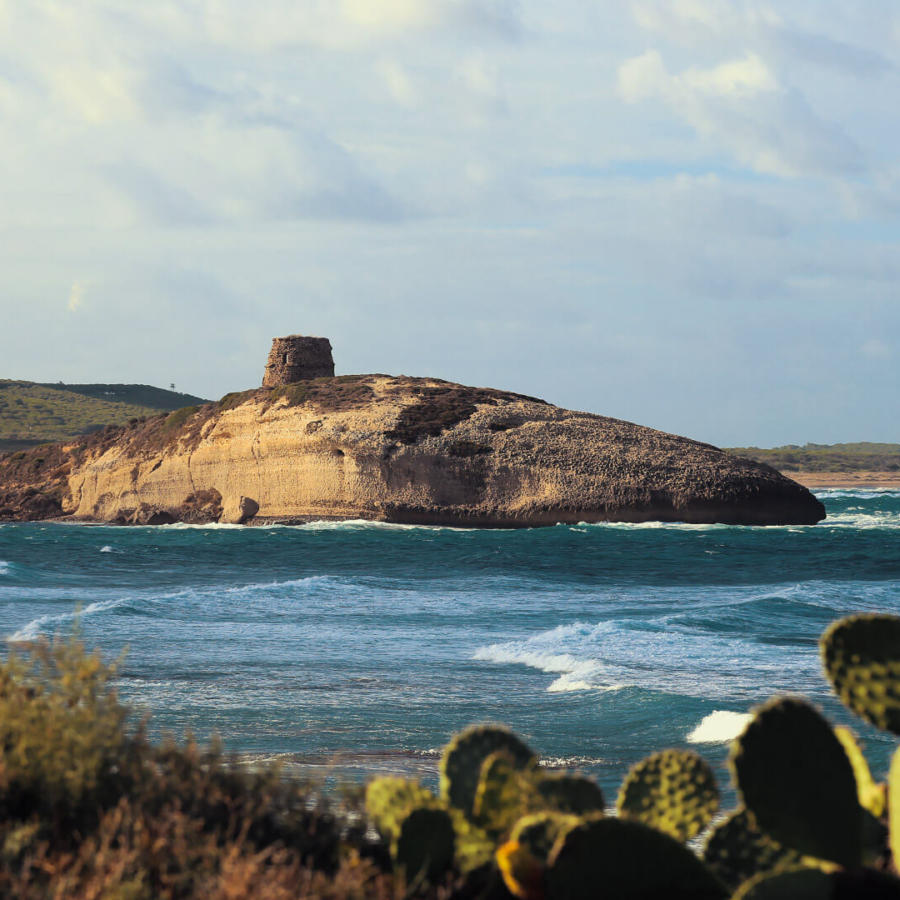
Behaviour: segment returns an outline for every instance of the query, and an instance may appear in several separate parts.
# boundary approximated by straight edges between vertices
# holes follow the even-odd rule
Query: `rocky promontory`
[[[140,420],[68,442],[34,448],[0,458],[0,520],[63,518],[77,521],[152,524],[176,522],[293,523],[320,519],[364,519],[406,523],[499,527],[606,521],[637,522],[649,520],[759,525],[812,524],[824,518],[824,507],[809,491],[769,466],[729,455],[713,446],[612,418],[562,409],[531,397],[433,379],[383,375],[325,376],[229,395],[215,403]]]

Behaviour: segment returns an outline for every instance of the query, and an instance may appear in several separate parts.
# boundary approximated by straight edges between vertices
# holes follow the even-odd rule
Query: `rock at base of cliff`
[[[227,524],[244,524],[255,516],[259,510],[259,505],[253,498],[242,496],[238,499],[233,499],[229,500],[224,504],[222,514],[219,522]]]

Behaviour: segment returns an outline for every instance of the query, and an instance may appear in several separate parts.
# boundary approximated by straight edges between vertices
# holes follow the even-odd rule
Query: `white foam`
[[[813,492],[818,499],[867,499],[900,498],[900,489],[895,488],[874,488],[858,489],[846,488],[814,489]]]
[[[128,601],[124,599],[101,601],[92,603],[82,609],[67,613],[41,616],[29,622],[6,639],[10,643],[19,643],[35,641],[45,632],[55,626],[71,621],[121,606]]]
[[[110,545],[103,545],[105,546],[101,547],[99,552],[104,553],[110,553],[114,552],[113,547]]]
[[[686,739],[689,743],[727,743],[740,735],[744,730],[752,717],[750,714],[724,710],[716,710],[703,718],[696,727],[687,734]]]
[[[404,523],[357,519],[347,520],[317,520],[295,526],[286,526],[310,530],[322,531],[337,530],[354,530],[377,529],[392,531],[416,531],[420,530],[433,531],[458,531],[467,532],[482,531],[483,529],[461,526],[447,526]]]
[[[2,576],[10,574],[12,568],[10,563],[4,560],[0,560],[0,576]]]
[[[477,660],[504,663],[523,664],[547,673],[560,675],[546,688],[549,693],[561,693],[592,690],[608,691],[620,689],[624,685],[603,682],[603,665],[592,659],[582,660],[570,654],[551,653],[528,650],[527,641],[521,644],[514,642],[492,645],[478,649],[472,657]]]
[[[499,664],[521,664],[555,676],[546,689],[553,693],[620,690],[627,687],[709,699],[762,699],[774,691],[789,691],[799,684],[815,678],[819,668],[815,651],[793,653],[787,657],[776,656],[768,644],[730,634],[697,633],[693,625],[680,623],[678,614],[668,613],[655,619],[616,618],[596,623],[576,622],[514,640],[478,647],[472,658]],[[755,594],[747,594],[740,602],[753,602]]]

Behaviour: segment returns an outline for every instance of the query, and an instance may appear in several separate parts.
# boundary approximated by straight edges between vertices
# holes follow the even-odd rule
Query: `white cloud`
[[[446,4],[440,4],[431,0],[365,0],[340,0],[339,7],[344,18],[348,23],[377,31],[405,30],[411,28],[419,28],[432,24],[446,14]]]
[[[873,359],[888,359],[891,355],[891,349],[885,342],[879,339],[874,338],[865,342],[860,349],[861,353],[868,358]]]
[[[694,68],[687,70],[682,77],[686,85],[699,91],[722,96],[737,95],[751,95],[758,92],[773,91],[778,88],[777,80],[772,72],[758,56],[751,53],[743,58],[729,61],[706,70]]]
[[[618,86],[622,98],[632,103],[648,99],[660,99],[704,137],[726,148],[739,162],[760,172],[788,176],[854,172],[861,167],[860,151],[838,127],[820,119],[797,92],[781,88],[774,73],[759,56],[751,53],[739,58],[724,61],[710,68],[691,67],[679,74],[669,74],[659,51],[651,50],[623,62],[618,68]]]
[[[83,283],[77,281],[72,284],[69,295],[67,306],[68,312],[76,312],[81,309],[84,303],[85,289]]]
[[[386,58],[378,59],[375,67],[378,74],[385,84],[391,96],[395,101],[403,106],[411,107],[416,105],[418,101],[418,93],[406,68],[396,60]]]

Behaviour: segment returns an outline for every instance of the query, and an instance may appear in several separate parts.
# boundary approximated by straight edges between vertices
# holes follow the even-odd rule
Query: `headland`
[[[418,524],[490,527],[526,527],[559,523],[671,521],[760,525],[813,524],[825,517],[823,505],[805,488],[766,465],[736,457],[710,445],[608,417],[564,409],[522,394],[422,378],[378,374],[334,376],[328,340],[294,336],[276,339],[266,367],[265,386],[223,397],[221,401],[135,421],[71,441],[21,451],[0,459],[0,517],[15,520],[65,518],[73,521],[155,525],[174,522],[297,523],[320,519],[365,519]]]

